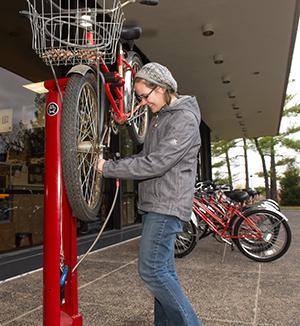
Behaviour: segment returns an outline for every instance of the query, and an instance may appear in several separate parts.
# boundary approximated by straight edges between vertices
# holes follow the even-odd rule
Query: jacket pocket
[[[154,187],[153,186],[154,190],[153,188],[154,192],[154,196],[157,198],[159,198],[161,194],[160,191],[161,180],[159,179],[157,180],[155,180],[153,185]]]

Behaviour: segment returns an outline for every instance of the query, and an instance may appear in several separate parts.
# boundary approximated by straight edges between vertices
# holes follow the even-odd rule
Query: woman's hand
[[[103,173],[103,169],[104,163],[107,161],[103,159],[99,159],[97,163],[97,167],[96,169],[98,173],[102,174]]]

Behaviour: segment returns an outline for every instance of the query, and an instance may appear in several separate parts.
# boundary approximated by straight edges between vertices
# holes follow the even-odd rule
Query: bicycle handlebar
[[[23,10],[18,12],[20,13],[19,14],[24,17],[28,18],[30,15],[31,14],[27,11]]]

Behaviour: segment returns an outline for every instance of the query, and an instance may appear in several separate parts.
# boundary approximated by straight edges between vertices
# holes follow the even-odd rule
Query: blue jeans
[[[202,325],[182,289],[177,276],[175,267],[174,250],[174,244],[177,232],[182,231],[182,225],[180,220],[173,216],[149,212],[143,216],[143,230],[140,244],[139,259],[139,273],[146,286],[151,292],[155,298],[154,307],[154,324],[157,326],[198,326]]]

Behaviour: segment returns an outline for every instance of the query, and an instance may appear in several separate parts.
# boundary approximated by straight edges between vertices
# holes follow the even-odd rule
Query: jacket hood
[[[194,114],[194,115],[200,125],[201,119],[200,109],[196,98],[197,97],[191,96],[186,95],[184,96],[179,96],[176,101],[173,102],[173,103],[168,106],[164,107],[161,113],[176,110],[187,110]]]

